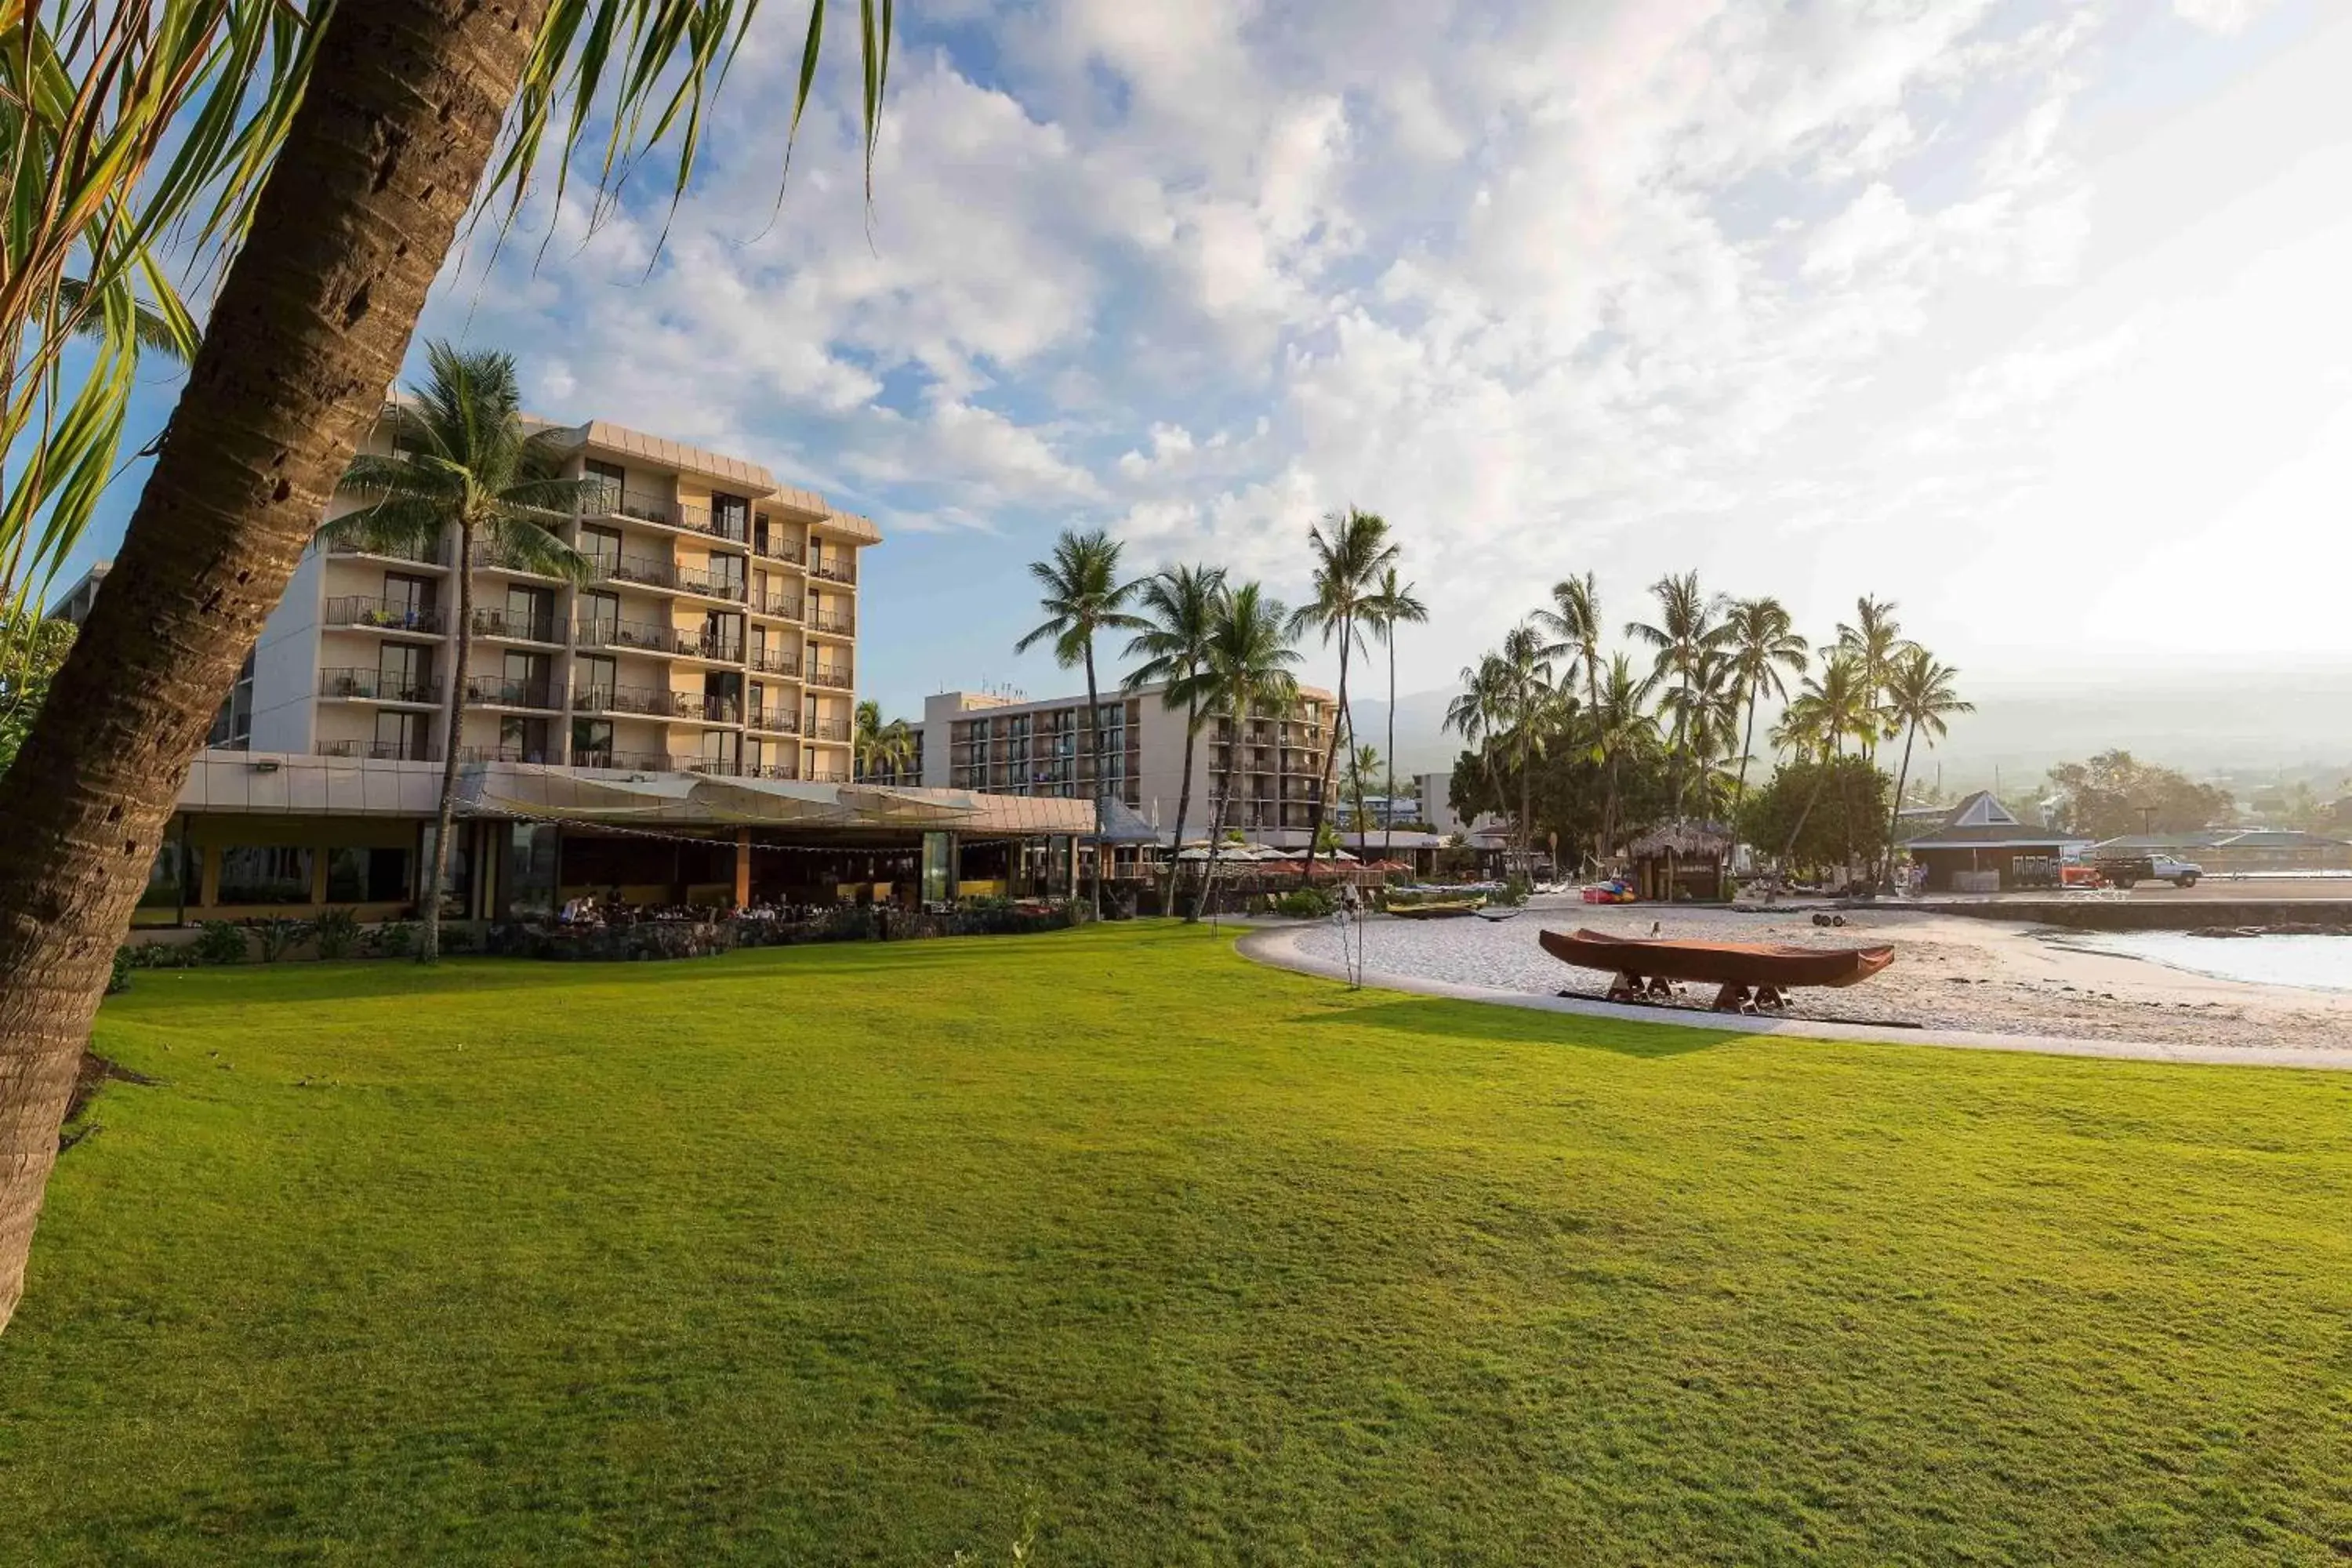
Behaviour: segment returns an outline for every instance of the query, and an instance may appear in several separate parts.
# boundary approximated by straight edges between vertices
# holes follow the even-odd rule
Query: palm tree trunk
[[[1917,726],[1916,722],[1907,728],[1896,789],[1890,809],[1884,855],[1883,886],[1891,895],[1895,890],[1892,865],[1897,830]]]
[[[1522,874],[1528,874],[1531,852],[1531,782],[1528,742],[1524,731],[1528,721],[1522,719],[1518,763],[1520,777],[1519,837]]]
[[[415,0],[338,6],[324,26],[309,86],[263,190],[248,236],[230,268],[111,574],[23,751],[0,784],[0,1329],[13,1312],[65,1105],[111,960],[212,715],[285,586],[399,368],[426,293],[480,180],[538,29],[546,0]]]
[[[1093,805],[1094,838],[1097,858],[1092,896],[1093,916],[1097,922],[1102,919],[1102,885],[1105,878],[1107,848],[1103,841],[1102,769],[1099,749],[1097,686],[1091,636],[1087,638],[1085,665],[1087,675],[1087,706],[1086,732],[1087,755],[1091,758],[1089,789]]]
[[[1735,796],[1735,818],[1738,806],[1744,803],[1745,777],[1752,753],[1753,735],[1758,704],[1759,688],[1751,683],[1747,721],[1742,745],[1742,753]]]
[[[1386,802],[1384,809],[1383,859],[1389,859],[1392,853],[1395,745],[1394,747],[1396,686],[1394,637],[1396,622],[1390,622],[1387,653],[1388,657],[1388,704],[1385,731],[1386,754],[1385,777]]]
[[[1338,749],[1347,726],[1349,656],[1352,635],[1352,618],[1343,616],[1340,623],[1339,653],[1339,675],[1337,695],[1337,710],[1332,720],[1332,739],[1327,749],[1316,795],[1309,807],[1309,844],[1301,863],[1301,886],[1310,882],[1325,813],[1325,801],[1331,789]]]
[[[1234,718],[1234,738],[1230,743],[1223,791],[1212,790],[1216,800],[1212,814],[1212,832],[1201,902],[1213,923],[1215,920],[1215,882],[1220,853],[1235,773],[1234,763],[1246,731],[1247,704],[1236,704]]]
[[[1163,914],[1175,912],[1183,837],[1192,784],[1199,720],[1198,701],[1188,701],[1185,742],[1180,795],[1171,848]]]
[[[473,600],[471,577],[475,540],[472,527],[461,523],[458,530],[457,629],[454,637],[449,709],[445,731],[443,768],[434,852],[421,911],[422,925],[418,963],[436,963],[440,950],[439,928],[444,890],[446,887],[462,731],[473,637]]]
[[[1792,857],[1794,847],[1821,796],[1827,776],[1828,760],[1816,763],[1816,775],[1807,801],[1790,832],[1781,856],[1784,870]]]

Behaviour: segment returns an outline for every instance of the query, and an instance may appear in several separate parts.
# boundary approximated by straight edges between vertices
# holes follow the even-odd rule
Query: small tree
[[[27,613],[16,617],[14,625],[0,626],[0,773],[5,773],[45,702],[50,684],[74,643],[76,627],[63,619],[43,619]]]

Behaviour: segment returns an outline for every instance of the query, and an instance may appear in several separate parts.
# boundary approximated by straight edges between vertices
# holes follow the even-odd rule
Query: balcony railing
[[[821,580],[841,584],[853,584],[857,581],[855,563],[846,563],[832,558],[826,558],[810,565],[808,569],[811,575]]]
[[[627,752],[601,747],[575,748],[571,765],[578,767],[615,769],[640,772],[671,772],[671,758],[665,752]]]
[[[631,714],[661,717],[687,717],[689,701],[696,700],[667,688],[615,685],[592,685],[574,690],[572,705],[576,711]]]
[[[578,622],[573,630],[574,647],[586,649],[611,647],[736,663],[742,661],[743,643],[740,638],[717,636],[701,629],[682,629],[667,625],[621,620],[593,619]]]
[[[425,545],[395,545],[377,546],[354,541],[336,540],[330,542],[328,547],[330,554],[355,556],[400,561],[413,563],[445,567],[449,564],[449,553],[446,544],[439,541]]]
[[[836,611],[822,611],[807,620],[811,629],[820,632],[846,636],[854,634],[855,626],[854,617],[847,614]]]
[[[348,595],[327,598],[324,608],[324,624],[331,627],[351,627],[439,636],[445,630],[446,619],[437,608],[373,597]]]
[[[492,543],[478,543],[473,553],[474,564],[478,569],[530,575],[557,580],[557,574],[548,572],[543,565],[532,562],[514,552]]]
[[[823,687],[846,689],[854,687],[853,672],[849,666],[829,666],[812,664],[809,668],[805,679],[808,684]]]
[[[760,764],[746,764],[740,768],[740,776],[789,781],[796,780],[801,776],[797,765],[793,762]]]
[[[797,543],[772,534],[763,542],[755,537],[751,544],[751,552],[761,558],[798,564],[803,560],[803,551]]]
[[[851,738],[852,727],[849,721],[833,718],[813,720],[808,726],[808,733],[812,739],[822,741],[846,742]]]
[[[845,768],[814,768],[806,774],[808,782],[826,784],[843,784],[850,782],[850,773]]]
[[[750,598],[750,607],[756,613],[784,619],[798,620],[802,618],[804,602],[802,596],[773,592],[755,592]]]
[[[768,648],[753,650],[750,658],[750,668],[755,672],[797,678],[800,672],[801,663],[799,654],[793,650]]]
[[[709,571],[680,567],[675,571],[676,585],[680,590],[711,597],[740,602],[747,596],[746,584],[739,578],[730,578]]]
[[[428,742],[359,741],[330,741],[317,742],[315,754],[331,757],[428,762],[439,760],[435,750]]]
[[[678,633],[672,652],[680,656],[740,665],[744,659],[744,643],[740,637],[729,637],[704,631]]]
[[[716,511],[709,508],[688,504],[610,484],[582,503],[583,515],[614,516],[695,532],[741,543],[748,534],[748,510]]]
[[[499,762],[551,765],[559,761],[552,747],[496,745],[492,746],[467,746],[460,749],[459,761],[467,763],[490,763]]]
[[[510,679],[493,677],[469,677],[466,684],[466,702],[469,705],[547,710],[554,709],[551,684],[548,679]]]
[[[740,776],[745,771],[740,761],[730,759],[713,759],[697,755],[673,755],[668,760],[670,771],[699,773],[721,776]]]
[[[672,589],[677,584],[677,570],[673,562],[660,557],[622,554],[593,557],[598,576],[603,580]]]
[[[521,614],[497,608],[477,608],[472,613],[471,623],[474,636],[504,639],[551,643],[562,640],[552,613]]]
[[[436,687],[428,679],[386,675],[378,670],[362,668],[331,668],[320,670],[319,694],[323,698],[428,705],[436,705],[440,700]]]
[[[797,711],[775,707],[755,706],[749,710],[748,722],[750,728],[771,733],[797,734],[801,732],[801,719]]]

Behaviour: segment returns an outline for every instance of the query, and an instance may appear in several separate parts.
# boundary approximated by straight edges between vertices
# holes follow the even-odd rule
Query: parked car
[[[2142,880],[2156,879],[2181,888],[2193,887],[2203,873],[2201,866],[2163,853],[2151,856],[2103,858],[2093,863],[2106,884],[2127,889]]]

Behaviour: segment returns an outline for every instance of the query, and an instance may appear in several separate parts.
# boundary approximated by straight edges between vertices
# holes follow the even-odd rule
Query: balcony
[[[740,603],[747,597],[747,586],[741,579],[697,569],[680,567],[675,570],[675,585],[679,591],[707,597]]]
[[[467,705],[535,710],[552,711],[556,709],[551,682],[543,678],[532,679],[511,679],[494,677],[477,676],[467,679],[465,699]],[[470,758],[474,760],[518,760],[512,759]]]
[[[845,742],[851,739],[852,726],[849,721],[839,719],[817,719],[809,723],[807,732],[813,740]]]
[[[801,731],[801,716],[793,710],[772,707],[754,706],[749,712],[747,723],[751,729],[776,734],[799,734]]]
[[[742,776],[745,771],[742,763],[733,759],[716,759],[695,755],[673,755],[667,759],[669,771],[720,776]]]
[[[596,574],[600,580],[669,589],[675,587],[677,572],[674,563],[665,558],[652,556],[622,554],[592,556]]]
[[[392,561],[444,568],[450,564],[449,552],[446,542],[437,541],[429,545],[378,547],[355,542],[337,540],[329,542],[327,549],[331,555]]]
[[[573,692],[572,708],[578,712],[640,715],[665,718],[688,716],[690,698],[667,688],[614,685],[607,686],[592,685]]]
[[[474,637],[557,645],[562,639],[552,613],[521,614],[497,608],[478,608],[472,611],[471,625]]]
[[[441,611],[436,608],[385,599],[362,596],[334,596],[325,600],[323,623],[326,626],[389,631],[438,637],[445,632],[446,622]]]
[[[827,582],[854,585],[857,580],[855,563],[828,557],[807,567],[812,577]]]
[[[740,776],[790,781],[799,780],[800,774],[797,765],[792,763],[748,764],[741,767]]]
[[[478,543],[472,556],[476,570],[530,576],[551,582],[564,581],[562,576],[545,570],[543,566],[528,563],[522,556],[492,543]]]
[[[686,630],[669,625],[618,620],[593,619],[577,623],[573,637],[574,647],[584,649],[614,648],[739,664],[742,661],[742,640],[715,636],[700,629]]]
[[[427,742],[352,741],[320,742],[315,748],[315,754],[327,757],[430,762],[438,760],[436,750]]]
[[[802,596],[773,592],[755,593],[750,596],[749,605],[753,613],[777,618],[798,621],[803,617],[804,602]]]
[[[688,531],[740,544],[744,543],[748,533],[748,510],[718,514],[709,508],[680,503],[664,497],[609,485],[582,504],[582,515],[613,517]]]
[[[440,700],[436,686],[429,680],[387,675],[378,670],[362,668],[332,668],[320,670],[319,694],[322,699],[382,702],[422,706],[437,706]]]
[[[772,534],[764,542],[755,538],[751,545],[751,553],[761,558],[799,565],[803,560],[803,552],[796,543]]]
[[[796,678],[800,675],[801,665],[799,654],[795,651],[772,648],[753,650],[750,658],[750,668],[753,672]]]
[[[844,665],[830,666],[811,664],[804,679],[810,685],[832,689],[849,689],[854,687],[853,672],[851,667]]]
[[[826,610],[811,616],[807,623],[810,630],[845,637],[853,636],[855,629],[854,616],[845,612]]]
[[[852,781],[848,770],[835,766],[831,768],[822,767],[814,768],[806,775],[808,782],[825,784],[845,784]]]

